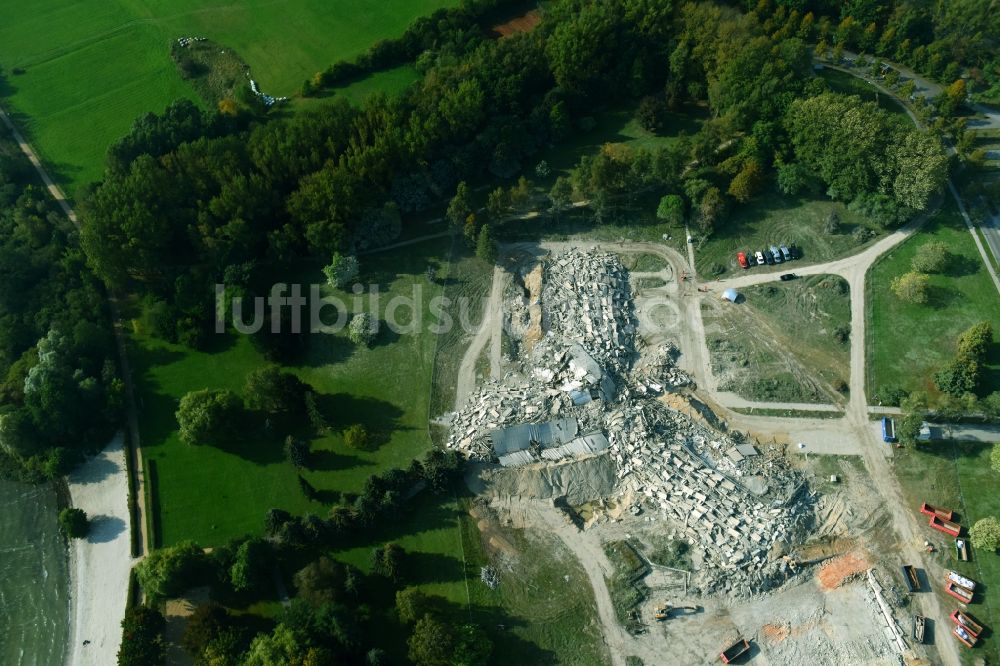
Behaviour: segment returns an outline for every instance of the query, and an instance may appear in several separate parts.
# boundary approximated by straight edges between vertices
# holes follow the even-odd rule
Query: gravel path
[[[116,655],[121,639],[121,622],[124,617],[129,574],[132,564],[129,533],[128,491],[122,435],[118,435],[106,449],[77,469],[67,480],[73,506],[85,510],[92,522],[87,538],[73,540],[71,547],[71,641],[66,664],[70,666],[105,666],[116,663]]]

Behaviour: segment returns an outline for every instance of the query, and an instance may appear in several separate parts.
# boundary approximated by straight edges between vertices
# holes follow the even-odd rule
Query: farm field
[[[895,467],[907,501],[916,513],[921,502],[953,509],[966,529],[984,516],[1000,516],[1000,500],[995,491],[998,475],[990,469],[990,445],[961,442],[936,442],[896,451]],[[938,548],[933,557],[935,564],[948,569],[953,569],[980,583],[984,590],[966,610],[992,631],[985,631],[985,641],[973,651],[963,650],[963,663],[971,664],[983,658],[989,663],[1000,656],[996,621],[1000,619],[1000,558],[997,554],[971,550],[971,562],[959,562],[956,557],[952,539],[927,527],[925,536]],[[943,593],[936,572],[928,572],[928,579],[948,611],[958,606],[956,601]],[[944,634],[945,626],[936,631],[937,640],[954,640]]]
[[[894,389],[935,391],[931,375],[952,356],[957,336],[977,322],[985,320],[992,322],[994,329],[1000,331],[1000,299],[969,233],[951,198],[921,231],[889,253],[871,268],[867,282],[869,338],[867,342],[868,368],[868,395],[877,398],[879,392]],[[918,247],[929,241],[944,241],[954,256],[948,272],[930,276],[930,302],[924,306],[905,303],[894,296],[889,287],[891,279],[910,270],[910,263]],[[994,343],[985,378],[987,392],[1000,389],[1000,349]]]
[[[182,36],[205,36],[240,53],[265,92],[276,96],[293,95],[305,79],[336,60],[357,55],[378,39],[399,36],[415,18],[456,3],[452,0],[337,0],[333,2],[253,0],[238,4],[222,0],[173,0],[167,3],[132,0],[64,2],[60,0],[41,0],[7,6],[0,30],[0,64],[4,78],[0,96],[69,197],[79,186],[99,178],[107,145],[127,132],[133,120],[142,113],[161,110],[177,97],[197,98],[190,86],[180,78],[169,55],[169,41]],[[371,83],[395,86],[392,73]]]
[[[736,305],[720,300],[706,300],[703,304],[707,341],[713,368],[722,390],[732,390],[747,399],[786,402],[840,402],[844,397],[840,390],[846,386],[850,344],[849,340],[839,341],[836,335],[846,336],[850,326],[849,288],[844,280],[835,276],[812,276],[786,283],[776,283],[741,289],[745,299]],[[744,335],[742,331],[755,331],[755,335]]]
[[[862,217],[850,211],[843,203],[818,197],[789,196],[772,189],[761,194],[749,203],[735,207],[707,238],[695,240],[696,269],[703,280],[741,272],[736,257],[737,251],[756,251],[780,244],[797,244],[803,256],[789,265],[753,267],[754,271],[794,271],[795,266],[801,263],[821,263],[861,251],[865,245],[859,244],[852,234],[859,227],[869,227],[874,234],[868,244],[882,234]],[[836,213],[840,220],[839,231],[834,234],[827,233],[824,226],[831,213]]]
[[[379,284],[381,313],[392,296],[412,297],[414,289],[421,290],[423,327],[419,335],[397,334],[384,327],[371,349],[354,347],[343,333],[314,336],[303,362],[289,368],[314,387],[320,409],[331,426],[331,433],[320,438],[304,431],[299,436],[311,438],[313,461],[302,476],[319,491],[320,502],[306,499],[299,487],[294,468],[285,459],[282,451],[283,435],[262,432],[226,450],[209,446],[192,447],[180,441],[174,414],[179,400],[186,392],[203,388],[227,388],[240,393],[247,373],[265,362],[247,338],[231,333],[214,353],[193,351],[138,335],[133,338],[133,354],[139,394],[144,457],[156,467],[154,513],[161,546],[191,538],[208,547],[245,533],[261,533],[264,512],[273,506],[301,514],[307,512],[324,514],[340,493],[358,492],[369,474],[392,467],[404,467],[431,446],[427,425],[429,392],[436,337],[426,331],[430,300],[441,288],[426,281],[425,267],[446,251],[447,238],[372,255],[362,261],[362,282]],[[342,441],[341,429],[355,423],[364,423],[380,442],[374,451],[349,450]],[[318,267],[314,267],[299,282],[322,282]],[[336,294],[353,310],[353,294]],[[409,320],[406,307],[398,311],[401,324]]]

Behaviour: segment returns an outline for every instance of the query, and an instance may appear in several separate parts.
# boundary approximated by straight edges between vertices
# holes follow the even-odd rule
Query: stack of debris
[[[635,391],[641,395],[658,395],[665,391],[672,391],[694,385],[691,377],[677,366],[676,360],[679,355],[679,348],[672,342],[667,342],[646,357],[641,365],[632,372],[632,384]]]
[[[634,348],[634,337],[636,324],[627,274],[618,256],[612,253],[569,251],[553,257],[546,267],[542,297],[544,331],[557,331],[566,338],[578,341],[605,367],[618,376],[623,376],[630,365]]]
[[[782,582],[788,574],[782,544],[794,542],[812,517],[794,501],[800,480],[795,473],[742,442],[708,429],[649,396],[691,382],[675,365],[676,346],[667,344],[630,374],[635,332],[627,275],[615,254],[571,252],[553,258],[542,290],[547,332],[524,361],[524,372],[507,374],[503,381],[489,380],[453,418],[449,444],[478,459],[498,460],[507,467],[607,452],[617,465],[618,493],[638,516],[644,507],[658,512],[704,551],[701,588],[747,596]]]

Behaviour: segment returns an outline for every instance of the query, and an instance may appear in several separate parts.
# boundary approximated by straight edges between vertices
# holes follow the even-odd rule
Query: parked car
[[[755,256],[753,251],[747,251],[743,253],[747,260],[749,267],[753,267],[757,264]]]
[[[755,257],[757,265],[764,265],[765,263],[765,259],[763,254],[760,250],[755,253]]]
[[[786,245],[780,246],[780,250],[785,260],[789,261],[793,259],[793,257],[790,251]]]
[[[765,262],[769,265],[773,265],[775,262],[774,258],[770,251],[765,249],[762,252]]]
[[[769,250],[771,254],[774,258],[775,263],[782,263],[783,257],[779,249],[775,246],[770,246]]]
[[[737,259],[740,265],[744,269],[749,268],[749,264],[746,256],[744,252],[737,252]]]
[[[782,274],[779,279],[782,281],[789,281],[797,278],[797,276],[793,273],[785,273],[787,274]]]
[[[799,249],[795,244],[790,244],[789,248],[792,259],[798,259],[802,257],[801,253]]]

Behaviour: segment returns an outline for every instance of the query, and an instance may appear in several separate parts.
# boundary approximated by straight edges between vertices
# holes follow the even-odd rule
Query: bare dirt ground
[[[484,308],[484,316],[482,324],[470,343],[459,368],[456,393],[456,407],[464,403],[475,388],[476,384],[476,364],[486,345],[490,343],[490,367],[492,376],[499,376],[501,371],[502,296],[507,274],[502,267],[498,266],[494,268],[492,287],[489,298]]]
[[[804,555],[814,566],[831,557],[843,558],[829,565],[822,585],[810,568],[777,591],[747,602],[695,597],[705,610],[654,625],[644,634],[635,637],[619,624],[605,579],[613,571],[601,544],[643,524],[639,518],[616,515],[614,523],[588,508],[587,528],[582,531],[549,503],[508,495],[502,503],[525,523],[552,531],[580,561],[592,585],[604,638],[617,665],[633,654],[648,663],[700,663],[714,659],[727,641],[741,634],[755,639],[755,663],[898,664],[900,656],[885,635],[884,621],[860,573],[872,564],[884,586],[899,585],[892,574],[902,561],[926,569],[917,525],[904,506],[890,465],[891,449],[881,442],[871,425],[864,388],[865,275],[873,261],[916,231],[926,218],[920,218],[857,255],[829,263],[795,268],[799,274],[837,274],[850,285],[853,346],[850,353],[850,400],[843,418],[792,419],[738,414],[727,408],[724,396],[712,390],[701,308],[703,298],[717,298],[722,288],[762,283],[777,279],[777,274],[747,274],[727,281],[704,284],[678,278],[692,273],[687,261],[679,252],[656,244],[630,243],[558,242],[516,249],[537,255],[576,247],[659,255],[670,269],[636,276],[661,280],[633,291],[639,328],[639,353],[668,341],[679,342],[682,366],[691,373],[699,386],[694,396],[721,418],[725,427],[744,431],[761,440],[786,444],[789,457],[807,468],[815,464],[824,476],[828,471],[818,454],[852,454],[860,456],[866,479],[830,489],[820,503],[818,539]],[[938,627],[947,627],[947,616],[937,595],[916,595],[909,608],[937,621]],[[956,646],[943,636],[934,649],[942,663],[959,664]],[[491,323],[498,328],[503,312],[496,312],[502,291],[494,282]],[[477,337],[479,356],[490,336],[482,330]],[[648,616],[657,600],[651,598],[641,612]],[[898,614],[897,623],[908,626],[909,617]],[[932,579],[941,572],[927,571]]]

